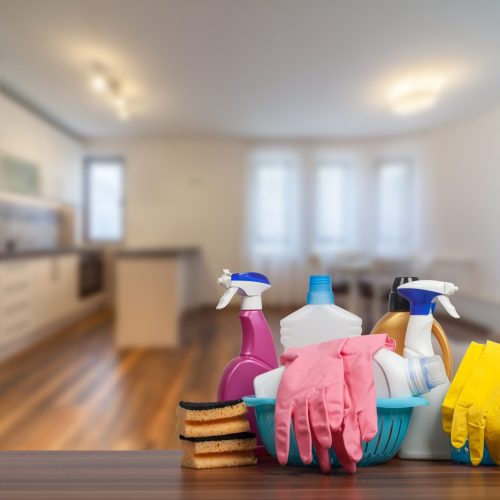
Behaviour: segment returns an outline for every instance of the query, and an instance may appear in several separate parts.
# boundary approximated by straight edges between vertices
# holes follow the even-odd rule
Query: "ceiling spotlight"
[[[104,67],[99,64],[95,64],[92,69],[90,81],[91,87],[94,91],[102,96],[115,111],[121,120],[126,121],[130,119],[130,109],[128,97],[123,91],[123,83],[118,79]]]
[[[95,73],[91,78],[91,81],[90,81],[92,89],[96,92],[101,94],[109,90],[110,86],[110,82],[109,81],[103,74],[99,73]]]
[[[435,105],[441,93],[444,86],[444,78],[436,75],[430,76],[423,76],[408,78],[399,81],[391,87],[388,95],[388,99],[393,113],[402,115],[418,113],[431,108]]]

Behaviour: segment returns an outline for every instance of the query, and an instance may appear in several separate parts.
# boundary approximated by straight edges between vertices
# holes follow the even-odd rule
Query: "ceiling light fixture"
[[[445,81],[442,76],[434,75],[421,76],[408,78],[396,82],[389,90],[388,99],[393,113],[402,115],[412,114],[424,111],[433,107],[436,103],[444,87]]]
[[[97,94],[103,95],[110,103],[114,108],[119,118],[125,121],[130,118],[130,109],[129,102],[123,92],[121,82],[108,74],[101,65],[94,65],[90,81],[91,87]]]
[[[105,76],[101,74],[100,74],[95,73],[91,78],[90,83],[92,88],[95,92],[100,94],[106,92],[109,88],[109,82]]]
[[[125,97],[121,94],[117,93],[113,99],[113,104],[117,112],[118,116],[121,120],[126,121],[130,118],[129,106],[128,102]]]

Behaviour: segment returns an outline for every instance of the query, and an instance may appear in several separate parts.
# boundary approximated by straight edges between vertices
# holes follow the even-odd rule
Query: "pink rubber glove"
[[[368,335],[366,336],[348,338],[341,349],[341,355],[343,359],[345,385],[344,390],[344,419],[341,429],[336,431],[332,428],[332,445],[339,460],[346,471],[353,474],[356,470],[356,464],[362,459],[362,442],[367,442],[374,438],[377,432],[377,414],[373,367],[373,355],[382,348],[394,350],[396,345],[395,341],[386,335]]]
[[[277,392],[275,412],[275,439],[278,460],[280,464],[286,464],[288,459],[290,434],[290,423],[292,419],[301,459],[306,465],[312,462],[312,441],[314,441],[320,466],[326,473],[330,468],[329,450],[332,445],[331,430],[340,429],[344,416],[343,388],[344,384],[344,369],[340,351],[346,339],[337,339],[327,342],[288,350],[280,358],[281,364],[286,367]]]

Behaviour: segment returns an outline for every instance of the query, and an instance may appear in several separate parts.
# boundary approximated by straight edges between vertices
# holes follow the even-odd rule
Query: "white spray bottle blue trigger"
[[[431,280],[419,280],[398,286],[398,293],[410,303],[410,316],[407,327],[403,354],[405,358],[414,359],[423,356],[429,357],[435,355],[432,339],[432,329],[434,322],[433,314],[436,302],[440,302],[448,313],[455,318],[459,317],[457,311],[451,303],[449,297],[459,290],[453,283]],[[449,387],[449,380],[424,395],[429,402],[429,406],[414,410],[408,431],[399,453],[400,458],[407,459],[450,459],[449,437],[441,429],[439,424],[441,420],[441,405]]]

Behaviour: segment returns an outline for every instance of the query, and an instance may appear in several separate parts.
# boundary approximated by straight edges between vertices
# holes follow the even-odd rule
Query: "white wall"
[[[394,140],[345,142],[319,141],[288,141],[284,142],[221,140],[154,140],[94,141],[87,146],[89,155],[120,155],[125,159],[127,180],[126,223],[126,245],[130,247],[172,246],[196,245],[202,248],[205,275],[201,277],[202,301],[213,305],[221,291],[215,281],[223,267],[243,271],[248,266],[243,249],[245,229],[246,169],[250,152],[258,148],[287,147],[297,152],[306,170],[312,167],[311,158],[315,151],[330,150],[352,156],[357,167],[360,183],[358,211],[366,214],[373,210],[373,179],[370,175],[374,162],[388,156],[413,158],[423,173],[425,169],[425,145],[421,137]],[[369,232],[373,225],[361,224],[359,230],[358,246],[360,250],[368,250],[371,240]],[[289,295],[302,302],[305,291],[301,289]],[[266,302],[278,302],[270,291]]]
[[[243,202],[241,198],[243,192],[244,156],[242,146],[238,141],[188,140],[138,140],[114,143],[95,143],[88,147],[89,154],[118,154],[124,158],[126,166],[126,247],[198,246],[202,249],[204,275],[200,277],[201,299],[206,303],[213,303],[219,293],[215,278],[221,273],[223,267],[238,269],[240,264]]]
[[[82,157],[82,145],[76,140],[70,137],[13,101],[0,93],[0,151],[13,156],[31,161],[39,166],[41,177],[41,196],[49,200],[71,204],[79,215],[81,210],[81,192],[80,169]],[[75,233],[80,234],[78,227]]]
[[[94,142],[88,146],[88,152],[124,155],[127,166],[127,246],[198,245],[203,250],[206,274],[203,278],[203,301],[213,304],[219,293],[215,280],[223,266],[238,270],[246,266],[242,250],[245,221],[245,179],[248,155],[254,148],[285,147],[295,150],[307,167],[314,151],[327,149],[351,155],[357,165],[359,184],[358,192],[361,223],[358,228],[358,244],[361,251],[370,249],[373,227],[368,221],[374,206],[373,164],[386,157],[412,157],[418,169],[416,222],[417,228],[417,250],[423,261],[437,258],[435,266],[426,274],[434,278],[455,281],[461,286],[462,298],[457,296],[457,301],[470,317],[477,320],[484,315],[485,299],[492,303],[488,307],[490,312],[500,300],[500,239],[496,233],[500,208],[499,184],[500,152],[500,107],[426,134],[404,138],[357,141],[289,141],[177,140]],[[482,302],[473,307],[474,299]]]
[[[477,297],[500,303],[500,239],[498,230],[500,217],[500,106],[432,133],[429,140],[432,162],[433,213],[428,222],[433,228],[433,247],[436,254],[455,256],[459,260],[470,260],[474,267],[473,278],[466,286],[465,291]]]

